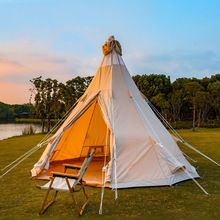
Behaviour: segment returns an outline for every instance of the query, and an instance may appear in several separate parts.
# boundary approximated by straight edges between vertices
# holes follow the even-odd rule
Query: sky
[[[144,74],[164,74],[171,77],[171,82],[180,77],[197,78],[209,77],[220,72],[220,0],[113,0],[109,1],[89,0],[0,0],[0,101],[9,104],[21,104],[29,102],[31,85],[30,80],[41,75],[43,79],[49,78],[56,79],[60,82],[65,82],[77,76],[91,76],[95,74],[103,57],[101,47],[112,34],[120,42],[122,47],[123,59],[131,75]]]

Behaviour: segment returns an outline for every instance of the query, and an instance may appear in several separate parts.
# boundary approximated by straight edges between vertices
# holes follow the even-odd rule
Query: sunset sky
[[[117,40],[122,44],[123,58],[129,70],[131,75],[156,73],[169,75],[172,81],[180,77],[194,77],[201,78],[220,73],[220,1],[216,0],[136,0],[89,1],[59,0],[0,0],[0,101],[10,104],[21,104],[29,102],[31,84],[28,80],[41,75],[45,79],[49,77],[64,82],[78,76],[94,75],[101,62],[103,56],[101,48],[110,35],[114,35]]]

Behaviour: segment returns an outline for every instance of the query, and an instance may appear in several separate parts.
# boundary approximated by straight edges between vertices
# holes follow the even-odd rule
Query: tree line
[[[199,128],[201,123],[204,124],[206,120],[210,119],[210,118],[218,120],[220,113],[220,74],[213,75],[210,78],[206,77],[202,79],[192,78],[179,78],[171,83],[170,77],[163,75],[152,74],[150,75],[137,75],[133,77],[133,79],[140,91],[147,97],[149,101],[153,103],[167,120],[172,121],[191,120],[192,118],[193,124],[193,129],[195,129],[195,125],[196,121]]]
[[[192,78],[179,78],[172,82],[171,82],[170,77],[163,74],[152,74],[148,75],[139,75],[133,76],[133,79],[140,91],[146,96],[168,121],[176,121],[193,120],[193,130],[197,124],[198,127],[209,119],[219,119],[220,111],[220,74],[213,75],[210,78],[206,77],[202,79]],[[41,119],[42,125],[42,130],[46,122],[48,130],[50,126],[50,119],[53,118],[57,119],[63,116],[68,110],[83,94],[89,85],[93,77],[90,76],[86,77],[79,77],[79,76],[68,81],[64,84],[49,78],[43,81],[42,77],[35,78],[31,81],[34,87],[33,87],[32,91],[35,97],[35,114]]]
[[[56,79],[52,79],[48,78],[44,81],[41,76],[30,80],[33,85],[33,89],[30,89],[34,97],[35,104],[34,113],[37,117],[41,119],[42,127],[42,133],[44,130],[44,128],[47,123],[47,131],[51,130],[50,129],[51,119],[58,119],[63,117],[63,116],[72,106],[84,93],[89,85],[93,77],[90,76],[86,77],[81,77],[79,76],[67,81],[64,85],[63,83],[59,83]]]
[[[32,117],[32,115],[31,115],[34,110],[34,106],[31,104],[25,104],[21,105],[17,104],[13,105],[6,104],[2,102],[0,102],[0,121],[5,122],[9,121],[13,121],[16,118],[21,118]]]
[[[220,74],[215,75],[201,79],[193,78],[179,78],[172,82],[171,82],[170,77],[163,74],[152,74],[148,75],[137,75],[132,77],[138,88],[169,122],[188,121],[193,121],[193,128],[202,126],[210,119],[218,121],[220,113]],[[55,79],[48,78],[44,80],[41,76],[30,80],[33,86],[30,90],[32,98],[34,98],[34,105],[30,104],[18,105],[8,105],[0,102],[0,120],[5,120],[24,117],[26,112],[28,116],[32,118],[40,118],[42,125],[42,131],[44,131],[46,126],[48,131],[50,130],[51,119],[58,119],[62,117],[83,94],[89,85],[93,78],[92,76],[84,77],[79,77],[79,76],[64,83],[60,83]]]

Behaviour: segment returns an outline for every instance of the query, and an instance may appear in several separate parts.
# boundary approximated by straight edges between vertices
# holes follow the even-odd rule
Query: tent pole
[[[101,199],[99,213],[101,216],[102,212],[102,207],[103,203],[104,191],[105,186],[106,172],[107,168],[106,170],[106,158],[108,139],[108,125],[106,124],[107,129],[106,134],[106,139],[105,152],[104,165],[102,169],[102,186]]]

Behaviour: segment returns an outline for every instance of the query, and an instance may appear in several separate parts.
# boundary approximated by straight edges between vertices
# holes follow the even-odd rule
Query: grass
[[[193,181],[185,181],[173,187],[158,187],[138,188],[118,190],[118,199],[114,200],[114,192],[109,189],[105,189],[103,208],[103,215],[100,217],[98,213],[100,202],[101,188],[86,187],[87,193],[89,197],[89,203],[86,208],[82,218],[102,218],[104,217],[108,219],[117,218],[125,219],[129,218],[178,219],[220,219],[220,211],[219,207],[220,201],[220,174],[219,167],[186,147],[180,146],[183,151],[199,162],[195,163],[191,162],[195,167],[199,166],[198,172],[201,176],[208,171],[204,179],[198,179],[198,181],[211,195],[207,196],[197,187]],[[44,149],[41,149],[20,164],[13,170],[0,179],[0,188],[1,192],[0,203],[0,219],[14,219],[18,218],[27,219],[47,219],[51,218],[60,219],[64,219],[79,218],[73,208],[71,198],[68,193],[59,193],[56,202],[47,210],[43,216],[38,215],[39,209],[45,195],[46,190],[38,190],[34,186],[45,184],[45,181],[35,180],[29,180],[30,175],[26,170],[31,170],[34,164],[39,158]],[[220,129],[201,129],[194,132],[187,130],[178,130],[179,134],[187,141],[207,155],[218,162],[220,158]],[[5,166],[24,153],[36,144],[42,139],[43,135],[35,135],[31,136],[24,136],[12,138],[0,141],[0,158],[1,162],[0,169]]]

